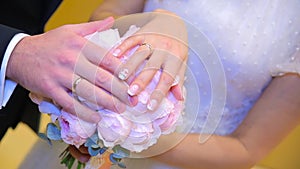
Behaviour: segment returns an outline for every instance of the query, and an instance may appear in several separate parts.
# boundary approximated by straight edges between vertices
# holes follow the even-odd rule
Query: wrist
[[[25,36],[20,39],[19,40],[14,47],[10,55],[8,62],[7,61],[6,77],[15,81],[18,82],[17,78],[18,66],[22,66],[19,64],[23,64],[22,59],[22,54],[23,56],[26,50],[22,49],[24,48],[24,41],[26,41],[28,35],[26,36]]]

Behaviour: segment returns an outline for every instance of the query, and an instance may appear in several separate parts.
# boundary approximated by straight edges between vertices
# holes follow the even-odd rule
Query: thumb
[[[85,23],[72,25],[74,26],[73,29],[77,34],[81,36],[85,36],[95,32],[98,31],[102,31],[108,29],[112,27],[114,22],[114,18],[113,17],[109,17],[103,20],[96,21]]]

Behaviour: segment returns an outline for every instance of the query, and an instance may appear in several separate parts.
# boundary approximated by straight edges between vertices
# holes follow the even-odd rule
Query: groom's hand
[[[66,111],[78,116],[84,120],[92,122],[97,122],[101,119],[98,114],[84,105],[80,104],[79,97],[97,105],[102,106],[113,111],[120,112],[125,110],[125,103],[131,104],[129,95],[126,93],[128,86],[123,82],[114,77],[111,73],[120,65],[120,61],[115,58],[106,57],[106,51],[88,41],[85,36],[94,32],[105,30],[111,27],[114,21],[111,17],[102,21],[73,25],[66,25],[40,35],[26,37],[19,42],[13,51],[8,64],[6,76],[31,91],[37,94],[51,99]],[[77,97],[72,97],[71,92]],[[118,91],[112,89],[119,89]]]

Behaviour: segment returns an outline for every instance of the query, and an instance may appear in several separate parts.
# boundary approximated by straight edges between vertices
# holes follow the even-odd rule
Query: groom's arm
[[[17,29],[13,28],[3,25],[0,24],[0,39],[1,37],[0,44],[0,56],[1,60],[0,83],[0,109],[4,106],[5,106],[13,92],[17,84],[13,81],[8,79],[6,79],[6,69],[8,61],[10,57],[11,53],[16,45],[23,37],[27,36],[28,35],[22,33],[22,31]]]
[[[16,29],[0,24],[0,64],[1,62],[0,87],[0,141],[9,127],[15,128],[20,121],[22,121],[29,125],[34,131],[38,131],[40,113],[39,113],[36,106],[32,103],[28,97],[29,92],[20,86],[19,86],[14,82],[6,78],[5,73],[6,66],[11,52],[17,44],[22,38],[22,37],[27,36],[20,30]]]

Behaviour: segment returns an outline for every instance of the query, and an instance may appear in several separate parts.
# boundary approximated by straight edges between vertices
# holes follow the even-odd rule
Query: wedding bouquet
[[[33,98],[31,99],[39,105],[40,112],[50,114],[52,122],[47,125],[47,129],[45,134],[40,134],[41,137],[47,140],[51,143],[51,140],[60,140],[70,145],[75,145],[77,148],[83,145],[88,148],[89,154],[92,156],[87,164],[78,163],[78,168],[84,167],[88,169],[106,168],[114,164],[122,168],[127,167],[122,163],[121,159],[129,157],[131,151],[137,153],[146,149],[155,144],[160,136],[174,132],[177,126],[182,123],[182,114],[184,107],[184,102],[176,99],[170,91],[155,112],[148,112],[147,105],[148,99],[158,83],[162,71],[158,70],[155,76],[145,90],[138,95],[138,104],[133,107],[127,106],[126,111],[120,114],[92,104],[81,98],[82,103],[99,113],[101,120],[97,123],[91,123],[84,121],[73,115],[62,110],[50,101]],[[121,38],[117,29],[112,29],[101,32],[97,32],[86,37],[92,42],[102,47],[109,49],[113,47],[118,43],[134,34],[139,28],[133,25],[129,29]],[[66,149],[62,154],[62,163],[71,168],[75,160]],[[120,58],[124,63],[131,54],[135,52],[135,48],[128,53]],[[138,70],[136,74],[140,74]]]

